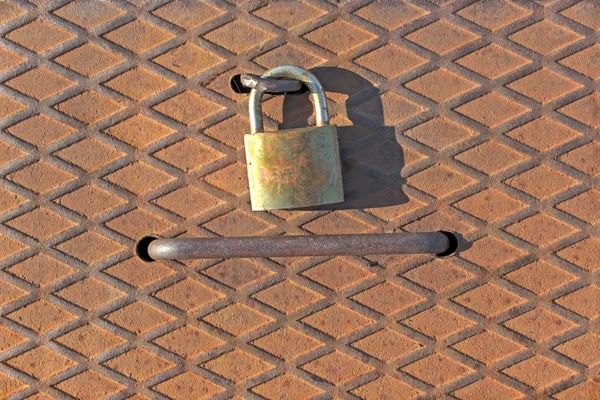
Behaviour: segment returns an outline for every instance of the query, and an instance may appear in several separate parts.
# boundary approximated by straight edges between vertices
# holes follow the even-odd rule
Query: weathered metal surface
[[[319,127],[311,127],[274,132],[259,133],[245,136],[246,153],[252,205],[252,210],[285,209],[335,203],[343,201],[343,193],[340,158],[336,130],[335,126],[326,125]]]
[[[314,75],[308,71],[302,68],[294,66],[279,66],[268,71],[261,76],[264,78],[282,78],[295,79],[304,83],[311,92],[311,100],[315,109],[315,126],[321,126],[329,123],[329,117],[327,107],[327,103],[322,85]],[[249,104],[249,113],[251,133],[263,132],[263,127],[261,107],[261,103],[264,93],[257,90],[252,90],[250,95]]]
[[[303,236],[214,238],[191,238],[157,239],[151,242],[148,246],[147,252],[152,260],[173,260],[219,258],[260,257],[328,256],[343,255],[404,254],[438,254],[445,253],[451,246],[451,241],[448,234],[440,232],[430,232],[426,233],[403,233]]]
[[[273,93],[279,93],[279,94],[298,91],[302,88],[302,84],[300,81],[292,79],[280,79],[266,78],[253,74],[241,74],[240,79],[242,85],[247,88],[254,89],[260,92]]]
[[[298,208],[342,202],[344,198],[337,132],[335,126],[328,125],[328,115],[325,97],[320,83],[313,74],[301,68],[290,66],[281,66],[268,71],[262,77],[276,77],[295,78],[305,83],[311,91],[316,115],[316,126],[271,132],[263,132],[260,102],[263,93],[257,90],[252,90],[249,104],[250,114],[251,134],[244,137],[252,210],[265,210]]]
[[[600,260],[599,197],[600,160],[599,67],[599,1],[347,0],[9,0],[0,2],[0,120],[2,164],[0,260],[1,264],[0,399],[277,399],[283,396],[320,399],[357,399],[412,398],[429,399],[510,398],[576,400],[600,398],[599,308]],[[251,212],[243,147],[249,95],[234,92],[229,85],[232,74],[261,73],[283,63],[309,68],[323,83],[332,121],[336,121],[344,172],[346,200],[338,210]],[[435,231],[446,227],[459,231],[473,246],[443,260],[430,255],[361,256],[140,262],[132,251],[142,235],[201,237]],[[311,111],[293,112],[305,96],[278,96],[264,106],[264,119],[288,129]]]

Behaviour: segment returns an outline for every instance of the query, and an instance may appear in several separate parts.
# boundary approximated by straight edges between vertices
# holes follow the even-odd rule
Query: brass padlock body
[[[327,104],[323,89],[317,78],[307,70],[294,66],[279,66],[268,71],[261,77],[295,79],[301,81],[309,88],[315,111],[316,126],[270,132],[264,132],[260,107],[263,93],[255,89],[251,91],[249,102],[250,134],[245,135],[245,144],[251,200],[253,210],[266,210],[298,208],[342,202],[344,198],[338,141],[336,127],[328,124]]]
[[[344,198],[338,141],[336,127],[331,124],[317,127],[308,127],[270,132],[266,132],[244,135],[252,206],[253,210],[287,209],[343,202]]]

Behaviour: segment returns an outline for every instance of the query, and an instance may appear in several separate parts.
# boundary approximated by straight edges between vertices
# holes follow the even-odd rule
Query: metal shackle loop
[[[315,76],[310,72],[302,68],[295,66],[279,66],[268,71],[261,76],[264,78],[281,78],[294,79],[303,82],[311,92],[312,100],[315,108],[316,120],[316,126],[328,125],[329,119],[325,95],[321,84]],[[250,130],[251,134],[259,133],[264,131],[262,116],[262,110],[261,103],[263,96],[263,92],[252,89],[250,93],[249,106]]]

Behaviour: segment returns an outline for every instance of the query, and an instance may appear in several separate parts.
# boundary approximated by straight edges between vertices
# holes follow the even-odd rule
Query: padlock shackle
[[[268,71],[261,76],[264,78],[284,78],[297,80],[303,82],[307,86],[311,93],[312,100],[315,108],[316,122],[315,126],[320,126],[327,125],[329,121],[326,98],[321,84],[316,77],[310,72],[302,68],[295,66],[279,66]],[[250,130],[251,134],[259,133],[264,131],[262,116],[262,109],[261,104],[264,92],[252,89],[250,93],[249,106]]]

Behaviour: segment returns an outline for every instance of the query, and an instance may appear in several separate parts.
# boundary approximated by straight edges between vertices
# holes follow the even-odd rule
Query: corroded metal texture
[[[283,93],[297,91],[301,90],[302,84],[300,81],[291,79],[278,79],[266,78],[253,74],[241,74],[240,79],[241,84],[247,88],[251,89],[255,89],[258,91],[268,93]]]
[[[268,78],[283,78],[299,80],[305,84],[311,93],[310,96],[315,109],[315,126],[321,126],[329,123],[329,115],[324,91],[322,85],[314,74],[301,67],[289,65],[280,65],[265,72],[261,77]],[[250,133],[263,132],[262,107],[262,100],[264,92],[254,89],[250,93],[249,103],[248,101],[249,109]]]
[[[284,130],[275,132],[267,132],[245,135],[244,139],[252,205],[252,210],[288,209],[342,202],[344,198],[338,142],[336,127],[331,125]]]
[[[600,144],[599,139],[600,3],[592,0],[108,0],[0,0],[0,398],[36,400],[61,399],[123,400],[212,399],[278,399],[288,394],[307,399],[527,399],[586,400],[600,397],[598,342],[600,338]],[[346,202],[325,209],[258,212],[251,211],[243,138],[249,130],[248,95],[231,91],[230,77],[246,72],[259,74],[284,63],[306,67],[323,82],[331,119],[338,129]],[[316,257],[142,262],[134,256],[135,243],[145,234],[188,238],[438,231],[459,231],[472,246],[446,258],[423,255]],[[271,97],[263,102],[265,131],[308,126],[313,108],[304,95]]]
[[[322,85],[312,73],[300,67],[283,65],[272,69],[263,74],[262,78],[282,78],[295,79],[304,83],[311,92],[310,96],[315,108],[315,127],[281,130],[274,132],[263,132],[261,101],[264,93],[254,88],[250,94],[249,104],[250,134],[244,136],[252,210],[271,210],[297,208],[344,202],[344,197],[338,139],[335,126],[328,125],[329,119],[326,100]]]

